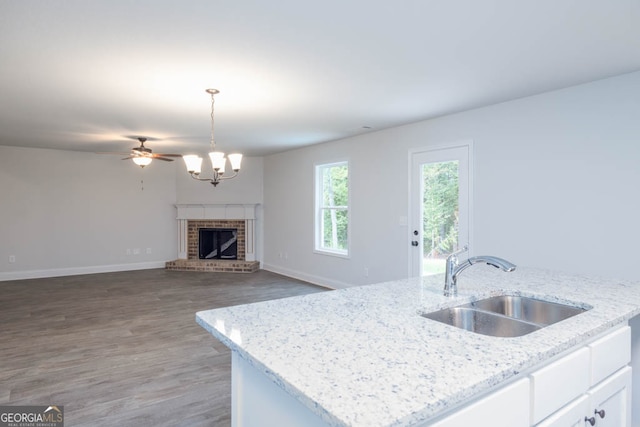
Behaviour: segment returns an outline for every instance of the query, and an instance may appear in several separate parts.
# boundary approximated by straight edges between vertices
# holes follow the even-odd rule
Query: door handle
[[[417,247],[419,244],[419,242],[415,240],[414,239],[411,243],[412,246]]]

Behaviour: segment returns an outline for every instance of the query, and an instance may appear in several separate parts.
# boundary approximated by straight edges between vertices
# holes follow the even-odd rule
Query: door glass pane
[[[445,273],[445,261],[447,256],[458,249],[459,213],[459,161],[452,161],[422,164],[423,212],[423,275]]]

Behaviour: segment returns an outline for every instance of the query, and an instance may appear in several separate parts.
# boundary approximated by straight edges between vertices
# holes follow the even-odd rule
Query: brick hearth
[[[251,273],[257,271],[260,265],[259,261],[220,260],[207,260],[193,259],[189,260],[180,259],[167,262],[165,267],[167,270],[186,271],[218,272]]]

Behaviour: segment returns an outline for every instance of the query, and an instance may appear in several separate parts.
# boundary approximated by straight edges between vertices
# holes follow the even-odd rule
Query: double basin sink
[[[477,301],[424,314],[423,317],[483,335],[499,337],[515,337],[522,336],[587,311],[590,308],[585,308],[521,296],[502,295]]]

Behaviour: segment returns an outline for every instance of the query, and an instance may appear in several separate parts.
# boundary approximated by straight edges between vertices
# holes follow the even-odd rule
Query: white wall
[[[143,170],[129,161],[125,162],[114,156],[102,156],[91,153],[0,146],[0,280],[161,267],[165,261],[176,258],[177,236],[177,224],[175,220],[176,174],[175,163],[154,162]],[[16,263],[8,263],[10,255],[15,256]],[[140,255],[133,254],[135,248],[140,248]],[[131,249],[131,255],[127,255],[127,249]],[[140,189],[144,180],[144,190]]]
[[[474,222],[472,226],[473,253],[503,256],[517,264],[581,273],[637,279],[640,275],[636,267],[636,240],[640,234],[638,185],[640,177],[640,72],[621,76],[440,118],[266,157],[264,165],[265,268],[324,284],[339,287],[401,278],[408,276],[409,230],[399,224],[399,217],[408,215],[408,154],[410,149],[463,140],[474,141]],[[351,211],[352,243],[350,260],[313,253],[313,164],[342,158],[350,159],[352,200]],[[369,277],[364,276],[364,267],[369,268]]]

